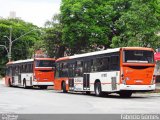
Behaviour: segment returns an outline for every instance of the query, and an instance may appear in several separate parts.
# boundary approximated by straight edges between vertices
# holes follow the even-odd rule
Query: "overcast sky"
[[[42,27],[47,20],[50,20],[55,13],[59,13],[59,9],[61,0],[0,0],[0,17],[7,18],[9,17],[10,11],[15,11],[16,13],[16,17],[18,17],[26,21],[27,22],[32,22],[32,23],[41,27]]]

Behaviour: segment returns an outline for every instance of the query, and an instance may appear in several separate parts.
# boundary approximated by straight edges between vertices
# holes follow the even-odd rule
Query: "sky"
[[[30,22],[40,27],[43,27],[45,22],[48,20],[51,20],[52,16],[55,14],[60,12],[59,7],[60,9],[60,6],[61,0],[0,0],[0,17],[4,18],[8,18],[9,16],[11,11],[17,12],[16,13],[16,17],[18,17],[27,22]]]

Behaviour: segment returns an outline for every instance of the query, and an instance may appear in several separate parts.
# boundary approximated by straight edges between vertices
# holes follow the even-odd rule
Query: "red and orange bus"
[[[133,92],[144,91],[151,91],[155,90],[155,78],[153,74],[155,65],[154,58],[154,53],[153,49],[149,48],[137,47],[125,47],[121,48],[109,49],[106,50],[82,54],[71,56],[60,58],[56,60],[56,70],[54,84],[54,90],[61,90],[64,92],[86,92],[88,95],[91,92],[95,92],[96,96],[101,96],[105,94],[118,93],[122,97],[131,97]]]
[[[5,84],[8,86],[17,86],[26,88],[36,86],[40,87],[42,89],[46,89],[48,85],[49,86],[53,86],[54,75],[55,65],[55,59],[49,58],[36,58],[34,59],[20,60],[12,62],[7,63],[6,66],[6,71]]]

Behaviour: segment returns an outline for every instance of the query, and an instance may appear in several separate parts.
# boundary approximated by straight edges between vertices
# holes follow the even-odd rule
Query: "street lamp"
[[[21,40],[19,39],[26,35],[35,30],[38,30],[36,29],[30,30],[30,31],[24,34],[17,38],[13,40],[12,39],[12,26],[10,29],[10,36],[9,37],[7,36],[2,36],[8,39],[9,41],[9,51],[5,45],[0,45],[0,47],[4,47],[6,50],[8,55],[9,63],[11,60],[11,54],[12,48],[12,44],[18,40]]]

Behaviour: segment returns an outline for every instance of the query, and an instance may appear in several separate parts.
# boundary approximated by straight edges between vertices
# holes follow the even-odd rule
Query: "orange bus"
[[[155,90],[155,78],[153,74],[155,65],[154,58],[154,53],[153,49],[149,48],[137,47],[125,47],[121,48],[109,49],[106,50],[82,54],[71,56],[60,58],[56,60],[56,70],[54,84],[54,90],[61,90],[64,92],[86,92],[86,94],[90,94],[90,92],[95,92],[96,96],[101,96],[105,94],[118,93],[122,97],[131,97],[133,92],[144,91],[151,91]]]
[[[6,71],[5,84],[8,86],[17,86],[27,88],[37,86],[41,88],[42,89],[47,89],[47,86],[53,86],[54,75],[55,65],[55,59],[49,58],[36,58],[34,59],[20,60],[12,62],[7,63],[6,66]]]

